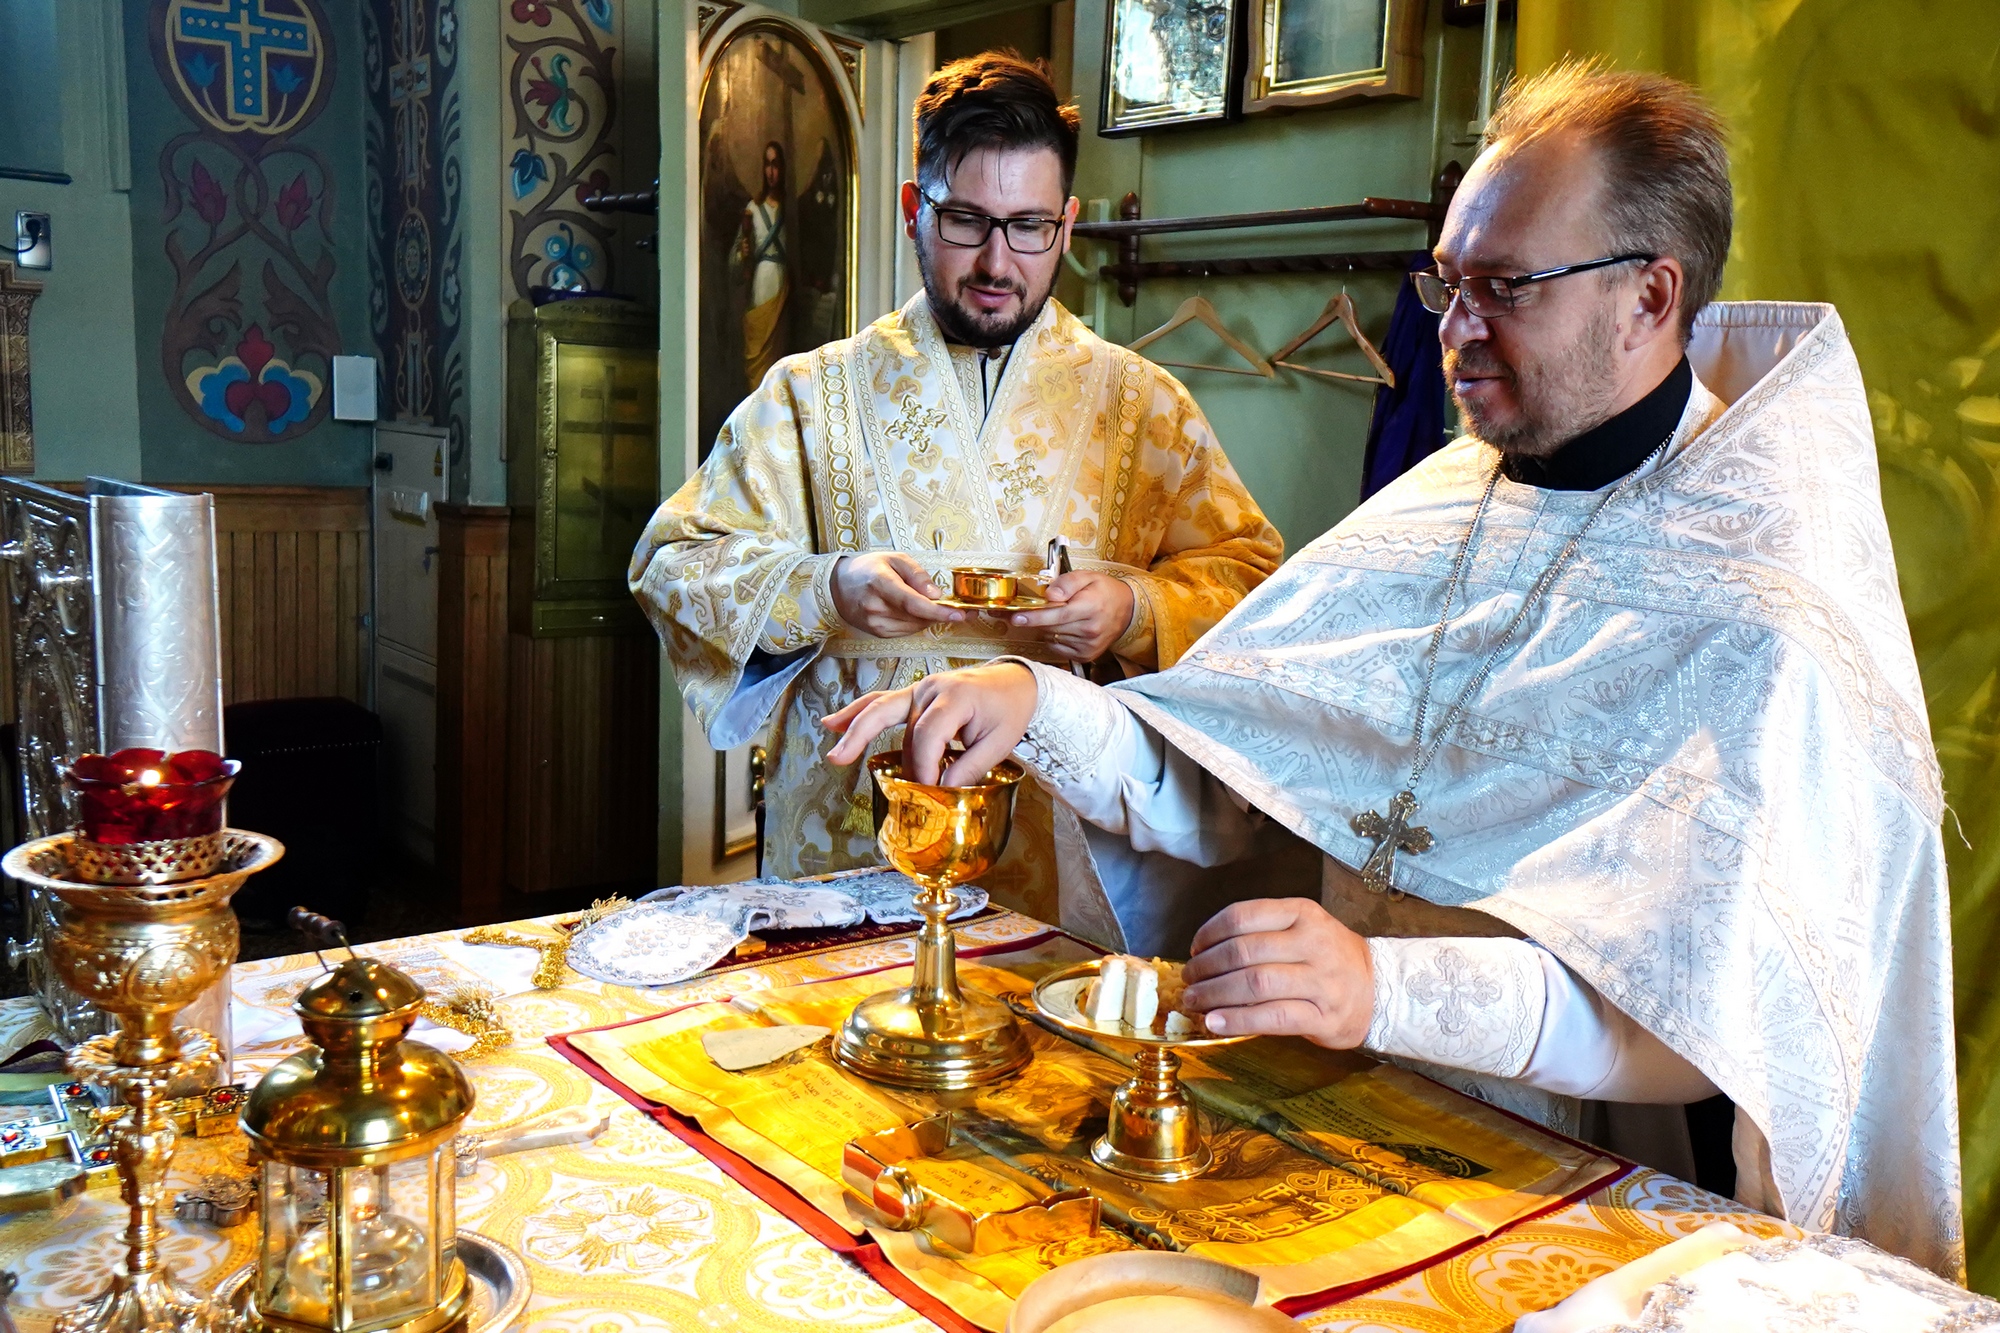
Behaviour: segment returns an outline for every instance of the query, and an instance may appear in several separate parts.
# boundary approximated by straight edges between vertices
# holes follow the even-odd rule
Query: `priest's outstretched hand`
[[[1374,973],[1366,941],[1310,899],[1263,899],[1235,903],[1214,916],[1195,934],[1184,973],[1187,1006],[1205,1014],[1210,1031],[1227,1035],[1296,1035],[1337,1050],[1359,1046],[1367,1035],[1373,1015]]]
[[[1032,672],[1017,663],[995,662],[925,677],[914,685],[897,691],[867,693],[822,720],[822,725],[842,738],[826,755],[832,763],[843,766],[859,761],[874,738],[898,725],[908,726],[903,743],[908,775],[919,784],[967,785],[1007,757],[1025,735],[1036,706],[1038,690]],[[955,738],[965,747],[945,768],[946,746]]]

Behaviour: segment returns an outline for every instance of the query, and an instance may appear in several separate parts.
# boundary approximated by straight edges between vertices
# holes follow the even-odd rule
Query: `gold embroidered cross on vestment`
[[[939,410],[924,406],[915,392],[903,394],[899,402],[900,412],[896,420],[884,428],[884,434],[908,448],[913,454],[921,456],[934,450],[934,433],[948,425],[948,418]]]
[[[1004,484],[1003,501],[1008,509],[1020,508],[1027,496],[1043,497],[1047,494],[1050,482],[1036,471],[1039,459],[1031,453],[1022,453],[1010,464],[993,467],[994,478]]]

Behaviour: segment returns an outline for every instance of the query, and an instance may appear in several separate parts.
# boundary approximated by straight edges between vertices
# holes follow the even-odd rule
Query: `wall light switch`
[[[25,270],[48,270],[52,268],[52,238],[50,218],[46,213],[19,211],[16,215],[16,237],[14,247],[14,262],[17,268]]]
[[[332,358],[334,400],[332,416],[335,420],[372,422],[377,420],[377,362],[373,356],[336,356]]]

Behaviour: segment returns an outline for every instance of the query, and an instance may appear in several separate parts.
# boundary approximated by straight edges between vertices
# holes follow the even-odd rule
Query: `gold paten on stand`
[[[130,1210],[125,1259],[100,1297],[61,1315],[57,1333],[220,1333],[237,1327],[233,1315],[176,1284],[161,1263],[159,1212],[178,1132],[165,1105],[171,1083],[200,1074],[219,1059],[216,1044],[207,1034],[173,1026],[173,1017],[210,987],[235,957],[241,935],[228,901],[250,876],[276,863],[284,850],[275,839],[237,830],[223,830],[219,872],[174,883],[100,884],[74,879],[68,852],[70,832],[16,846],[0,864],[6,874],[53,897],[59,927],[46,943],[48,960],[65,984],[121,1021],[118,1033],[89,1039],[70,1053],[70,1068],[81,1077],[112,1089],[130,1110],[109,1132],[118,1164],[121,1195]]]
[[[1215,1036],[1198,1029],[1198,1035],[1171,1037],[1135,1029],[1119,1020],[1091,1021],[1082,998],[1104,962],[1092,959],[1045,977],[1033,990],[1033,1004],[1046,1019],[1067,1031],[1115,1048],[1135,1050],[1135,1072],[1112,1096],[1106,1133],[1093,1143],[1090,1155],[1101,1167],[1131,1179],[1168,1183],[1192,1179],[1208,1169],[1213,1159],[1202,1129],[1201,1115],[1179,1078],[1181,1048],[1227,1045],[1247,1038]]]
[[[888,804],[878,832],[878,844],[887,862],[923,886],[913,900],[922,917],[911,986],[872,995],[858,1003],[835,1039],[833,1055],[841,1065],[866,1078],[891,1085],[927,1090],[957,1090],[996,1081],[1025,1067],[1032,1050],[1012,1012],[994,996],[958,986],[954,938],[947,919],[959,902],[951,889],[983,874],[996,863],[1009,838],[1015,796],[1025,770],[1009,759],[967,787],[926,786],[905,778],[901,751],[878,755],[867,763]]]

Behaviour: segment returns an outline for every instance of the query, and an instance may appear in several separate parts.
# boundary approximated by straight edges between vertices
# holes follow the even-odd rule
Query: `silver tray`
[[[478,1232],[460,1229],[456,1236],[458,1253],[472,1283],[472,1299],[465,1326],[466,1333],[508,1333],[522,1317],[532,1293],[532,1285],[523,1260],[508,1247]],[[214,1296],[219,1304],[236,1307],[255,1272],[254,1263],[229,1274],[219,1285]]]

